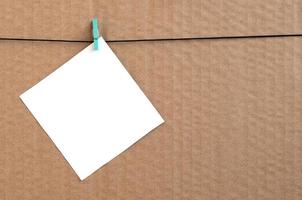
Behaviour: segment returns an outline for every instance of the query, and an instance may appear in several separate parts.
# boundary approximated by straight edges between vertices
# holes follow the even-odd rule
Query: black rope
[[[167,41],[176,41],[197,40],[212,40],[233,39],[239,39],[260,38],[275,38],[296,37],[301,37],[302,35],[302,34],[280,34],[278,35],[257,35],[237,36],[214,36],[194,37],[189,37],[169,38],[154,38],[134,39],[128,39],[106,40],[106,42],[111,43],[134,42],[146,42]],[[0,40],[15,41],[22,41],[53,42],[66,42],[85,43],[91,43],[94,41],[82,40],[75,40],[55,39],[43,39],[23,38],[14,38],[2,37],[4,38],[0,38]]]

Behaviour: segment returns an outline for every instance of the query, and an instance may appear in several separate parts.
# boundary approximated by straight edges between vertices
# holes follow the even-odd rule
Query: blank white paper
[[[93,50],[92,44],[83,50],[48,76],[21,95],[20,97],[24,103],[63,155],[80,178],[82,180],[94,172],[133,144],[164,121],[160,115],[147,98],[103,39],[99,37],[99,50]]]

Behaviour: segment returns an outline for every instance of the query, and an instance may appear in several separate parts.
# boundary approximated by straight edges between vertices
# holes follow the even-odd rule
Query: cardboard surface
[[[35,0],[18,1],[6,0],[0,0],[0,37],[27,38],[59,39],[80,40],[91,40],[91,21],[93,17],[98,17],[100,24],[101,32],[104,38],[108,40],[129,39],[156,38],[167,38],[188,37],[211,36],[250,35],[279,34],[293,34],[302,32],[302,1],[298,0],[183,0],[148,1],[134,0],[127,1],[119,0],[91,0],[87,1],[79,0],[66,1],[58,0],[43,0],[39,1]]]
[[[302,199],[302,193],[302,38],[289,38],[218,40],[126,43],[109,44],[167,122],[83,182],[79,180],[52,142],[34,119],[28,112],[18,97],[22,92],[54,70],[88,44],[77,43],[0,41],[0,188],[0,200],[35,199],[90,199],[191,199],[195,200],[206,199],[252,199]]]
[[[29,87],[43,78],[85,47],[87,43],[28,42],[16,41],[0,41],[0,200],[39,199],[90,199],[175,199],[205,200],[224,199],[274,199],[302,199],[302,37],[284,38],[175,41],[124,43],[109,44],[167,122],[83,182],[79,180],[52,142],[24,106],[18,96]],[[91,19],[98,16],[102,36],[107,40],[194,37],[296,34],[302,34],[302,0],[237,0],[145,1],[133,0],[125,2],[120,0],[62,1],[22,1],[0,0],[0,37],[17,38],[78,40],[91,40]]]

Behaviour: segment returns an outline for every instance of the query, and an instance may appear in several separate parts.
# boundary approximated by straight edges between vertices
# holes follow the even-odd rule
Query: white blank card
[[[125,150],[150,131],[164,122],[162,118],[135,82],[103,39],[99,37],[99,50],[93,50],[92,44],[83,50],[67,62],[30,89],[23,93],[20,97],[24,103],[64,156],[74,170],[82,180],[88,176]]]

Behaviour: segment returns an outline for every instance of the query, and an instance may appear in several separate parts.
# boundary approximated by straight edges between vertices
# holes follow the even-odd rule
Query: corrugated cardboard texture
[[[126,1],[122,0],[74,0],[70,1],[58,0],[25,0],[27,1],[0,0],[0,37],[27,38],[59,39],[78,40],[91,40],[91,21],[93,17],[98,17],[101,24],[101,31],[107,40],[130,39],[156,38],[198,37],[201,36],[223,36],[246,35],[289,34],[302,33],[302,0],[202,0],[176,0],[154,1],[130,0]]]
[[[202,200],[259,199],[285,200],[302,199],[302,38],[276,38],[272,39],[207,40],[163,42],[119,43],[110,44],[120,59],[166,120],[166,123],[145,137],[132,147],[99,170],[82,183],[80,181],[51,141],[18,98],[20,94],[54,70],[86,45],[77,43],[22,42],[0,41],[0,102],[0,199],[6,200],[61,199],[84,200],[111,199],[154,199],[158,200],[177,199]]]

